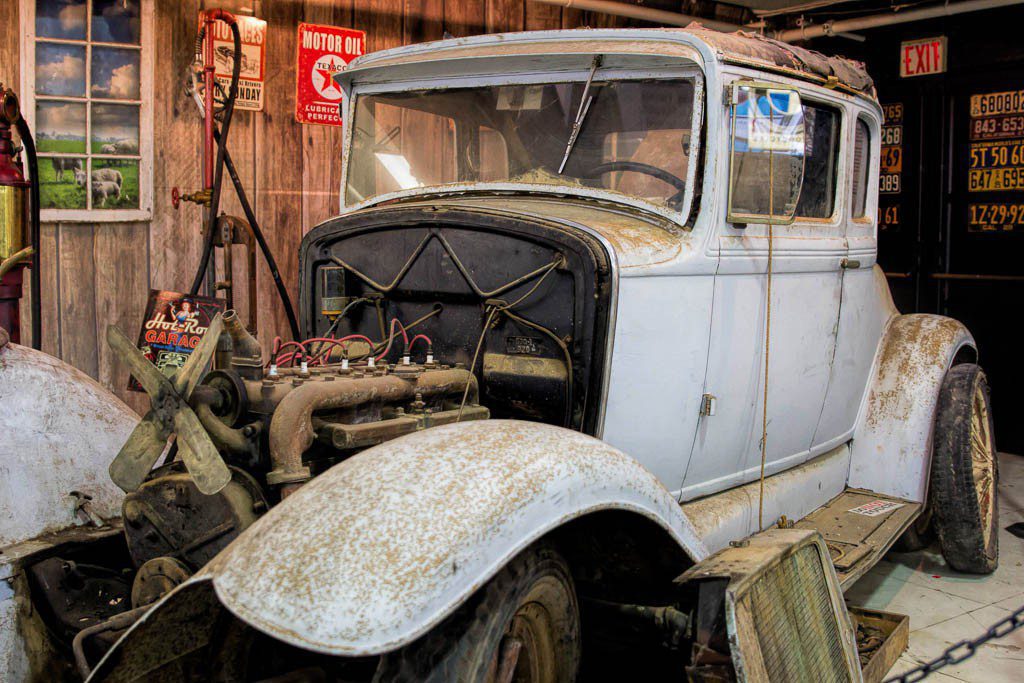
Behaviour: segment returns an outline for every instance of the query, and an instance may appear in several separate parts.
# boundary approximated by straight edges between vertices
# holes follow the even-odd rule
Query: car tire
[[[486,683],[497,680],[501,669],[514,667],[514,675],[509,680],[542,683],[569,683],[575,680],[580,662],[580,625],[579,610],[572,577],[567,564],[555,550],[546,544],[538,544],[520,554],[453,615],[432,631],[409,646],[383,656],[374,679],[375,683],[417,681],[431,682]]]
[[[998,565],[998,512],[996,501],[998,470],[988,385],[984,372],[975,364],[955,365],[948,371],[941,388],[937,404],[931,477],[931,499],[935,525],[943,555],[950,567],[960,572],[982,574],[992,573]]]

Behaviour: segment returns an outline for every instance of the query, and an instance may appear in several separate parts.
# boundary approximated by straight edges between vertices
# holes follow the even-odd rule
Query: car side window
[[[805,162],[804,181],[796,211],[797,218],[828,219],[833,215],[836,194],[837,166],[840,126],[840,110],[825,105],[804,101],[803,108],[805,131]]]
[[[870,146],[870,132],[867,122],[859,118],[856,125],[852,164],[853,192],[851,211],[851,216],[856,219],[867,217],[867,203],[869,176]]]

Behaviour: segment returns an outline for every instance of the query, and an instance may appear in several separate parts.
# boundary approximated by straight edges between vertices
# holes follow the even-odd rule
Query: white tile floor
[[[910,632],[908,649],[889,674],[894,675],[934,658],[959,641],[977,637],[996,621],[1024,605],[1024,541],[1004,531],[1009,524],[1024,521],[1024,457],[1001,454],[999,495],[1000,563],[996,572],[989,576],[964,575],[949,569],[936,546],[920,552],[903,554],[892,552],[861,579],[846,595],[852,604],[910,615]],[[968,681],[972,683],[1024,682],[1024,627],[1004,638],[987,643],[971,658],[931,675],[927,681]]]

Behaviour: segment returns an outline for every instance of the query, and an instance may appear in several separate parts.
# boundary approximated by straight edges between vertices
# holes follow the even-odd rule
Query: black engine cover
[[[509,304],[512,315],[495,314],[474,368],[480,382],[481,393],[493,416],[535,420],[595,432],[605,360],[612,281],[610,258],[599,240],[570,221],[543,216],[545,201],[534,197],[527,202],[508,197],[458,197],[379,206],[329,220],[306,235],[301,248],[301,319],[306,336],[324,335],[341,306],[364,297],[370,301],[353,308],[336,332],[340,334],[356,333],[380,340],[382,322],[397,318],[407,325],[434,311],[439,311],[409,332],[429,335],[436,360],[470,366],[490,308]],[[548,372],[544,401],[533,401],[536,376],[523,377],[522,387],[507,375],[510,368],[535,366],[527,359],[550,360],[564,365],[568,388]],[[500,372],[483,373],[483,360],[499,356],[523,358],[523,362],[503,362]],[[559,265],[542,277],[527,277],[555,264]],[[396,344],[389,360],[396,361],[401,349]],[[581,204],[579,211],[595,210]]]

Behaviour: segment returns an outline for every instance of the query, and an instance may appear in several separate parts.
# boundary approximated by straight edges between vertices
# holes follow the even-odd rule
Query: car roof
[[[377,72],[385,67],[398,67],[437,61],[521,56],[527,54],[586,51],[594,54],[606,51],[641,53],[656,57],[694,57],[694,50],[723,63],[740,65],[783,74],[841,90],[877,101],[873,82],[862,63],[841,57],[831,56],[746,31],[724,33],[695,24],[685,28],[639,29],[579,29],[490,34],[422,43],[369,53],[356,59],[335,77],[340,81],[350,81],[361,73]]]

